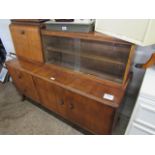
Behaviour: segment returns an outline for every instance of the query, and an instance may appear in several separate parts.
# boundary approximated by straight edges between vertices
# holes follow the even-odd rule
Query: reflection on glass
[[[44,50],[46,63],[51,63],[63,66],[71,69],[75,71],[79,71],[87,74],[91,74],[99,77],[114,81],[121,82],[124,74],[127,61],[130,50],[129,46],[117,44],[99,41],[91,41],[79,39],[68,38],[58,37],[44,36],[43,38],[44,46]]]

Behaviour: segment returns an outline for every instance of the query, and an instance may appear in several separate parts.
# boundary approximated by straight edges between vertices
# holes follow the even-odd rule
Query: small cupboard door
[[[28,97],[34,100],[35,101],[40,103],[39,97],[37,91],[33,82],[32,76],[29,74],[23,71],[13,68],[9,66],[7,66],[7,67],[9,71],[9,73],[13,79],[13,81],[18,90],[23,94]]]
[[[111,133],[112,125],[114,114],[114,110],[111,108],[106,106],[101,103],[99,103],[90,99],[74,93],[70,92],[67,91],[65,95],[65,101],[67,104],[67,113],[68,119],[86,129],[96,134],[109,134]]]
[[[63,98],[64,92],[63,88],[61,88],[58,86],[56,86],[56,85],[45,80],[41,79],[37,77],[34,77],[34,80],[36,84],[37,89],[39,93],[41,101],[43,105],[44,106],[49,109],[63,116],[64,118],[66,115],[66,105]]]
[[[38,61],[36,62],[41,62],[45,61],[43,59],[42,47],[40,33],[39,27],[35,26],[30,26],[16,25],[12,25],[11,23],[10,27],[11,33],[15,48],[16,52],[17,55],[24,58],[31,60]]]

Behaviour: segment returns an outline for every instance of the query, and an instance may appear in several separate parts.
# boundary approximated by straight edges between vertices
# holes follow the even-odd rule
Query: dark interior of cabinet
[[[86,74],[90,74],[98,77],[117,82],[121,83],[122,82],[127,63],[128,58],[129,56],[130,48],[129,46],[117,43],[108,42],[100,41],[94,41],[76,38],[58,37],[50,36],[46,36],[46,34],[43,38],[44,51],[45,59],[46,63],[54,64],[72,69],[72,70],[82,72]]]

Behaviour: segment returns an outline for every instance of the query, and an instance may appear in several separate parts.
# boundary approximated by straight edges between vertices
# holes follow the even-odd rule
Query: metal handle
[[[74,107],[73,103],[69,103],[69,107],[71,110],[75,108]]]
[[[23,30],[20,32],[23,36],[25,33],[25,31]]]
[[[20,75],[18,75],[18,78],[21,79],[23,77]]]

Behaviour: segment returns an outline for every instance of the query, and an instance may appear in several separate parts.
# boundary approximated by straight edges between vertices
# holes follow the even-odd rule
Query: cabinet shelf
[[[119,65],[120,65],[124,68],[125,67],[125,63],[122,62],[117,60],[113,60],[109,58],[96,56],[94,55],[89,55],[84,53],[86,52],[80,52],[82,51],[78,52],[80,51],[74,52],[72,51],[59,48],[51,47],[51,46],[46,48],[48,49],[46,50],[51,51],[61,53],[73,55],[82,57],[90,59],[96,59],[94,60],[105,62],[114,64]]]
[[[46,63],[49,64],[54,64],[58,66],[65,67],[69,69],[74,70],[74,71],[79,73],[82,72],[80,73],[85,73],[87,75],[91,76],[93,78],[98,79],[97,77],[104,79],[110,80],[111,81],[116,82],[121,84],[122,82],[122,78],[118,77],[120,76],[115,76],[110,74],[102,73],[95,71],[91,70],[87,68],[82,67],[78,68],[75,69],[73,65],[69,65],[68,63],[60,62],[52,61],[52,60]]]

